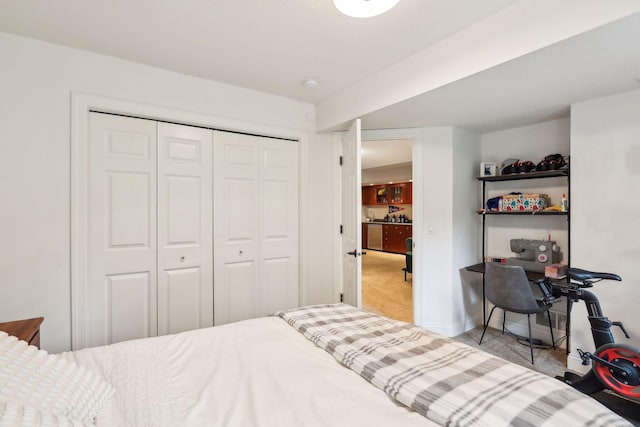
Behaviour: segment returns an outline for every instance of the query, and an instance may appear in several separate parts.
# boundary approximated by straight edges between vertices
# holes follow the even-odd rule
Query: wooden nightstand
[[[17,337],[19,339],[39,348],[40,344],[40,326],[45,318],[42,317],[35,318],[1,323],[0,324],[0,330]]]

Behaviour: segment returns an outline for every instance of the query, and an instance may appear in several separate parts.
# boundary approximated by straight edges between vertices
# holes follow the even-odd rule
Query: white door
[[[156,122],[96,113],[90,113],[88,233],[89,237],[88,282],[86,287],[87,301],[88,346],[103,345],[130,339],[157,335],[156,284]]]
[[[158,335],[171,334],[213,325],[212,182],[212,130],[176,124],[158,123],[158,179],[157,183],[158,211]]]
[[[361,193],[361,119],[356,119],[348,131],[343,135],[342,142],[342,246],[342,276],[343,302],[359,307],[361,303],[361,284],[362,266],[361,260],[362,252],[361,215],[362,198]]]
[[[298,185],[297,146],[295,142],[217,131],[214,135],[214,311],[216,325],[269,314],[279,309],[291,308],[298,305]]]
[[[299,303],[298,221],[298,142],[269,138],[259,138],[260,178],[261,186],[259,196],[261,205],[259,209],[260,215],[261,286],[259,288],[258,298],[262,303],[259,309],[259,315],[268,315],[277,311],[297,307]]]

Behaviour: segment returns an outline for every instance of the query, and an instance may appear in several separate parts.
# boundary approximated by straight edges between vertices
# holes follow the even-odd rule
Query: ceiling
[[[380,129],[400,127],[454,126],[476,132],[480,134],[522,126],[568,116],[571,104],[640,88],[640,12],[554,44],[460,80],[363,116],[363,129]]]
[[[491,17],[511,7],[526,4],[535,8],[541,3],[522,0],[403,0],[387,14],[368,19],[349,18],[340,14],[329,0],[190,0],[186,2],[171,0],[114,0],[102,1],[70,0],[1,0],[0,31],[21,35],[129,60],[185,74],[239,86],[319,105],[335,98],[372,76],[395,69],[397,64],[475,26],[490,22]],[[483,133],[530,124],[568,115],[570,104],[640,87],[640,12],[549,46],[378,110],[361,114],[366,129],[436,126],[454,126]],[[309,77],[319,78],[320,86],[306,89],[302,83]],[[556,3],[547,1],[541,12],[552,14]],[[634,0],[618,0],[632,6]],[[566,0],[565,9],[576,3]],[[556,25],[571,26],[566,20]]]
[[[412,148],[413,140],[409,139],[397,139],[395,140],[363,140],[361,147],[361,168],[363,170],[382,167],[390,165],[395,165],[404,164],[412,162]]]
[[[102,1],[70,0],[41,1],[30,0],[1,0],[0,31],[21,35],[129,60],[181,73],[291,98],[314,104],[405,58],[516,1],[514,0],[403,0],[387,14],[367,19],[351,18],[338,13],[331,0],[113,0]],[[320,85],[312,90],[303,86],[303,81],[311,77],[319,78]]]

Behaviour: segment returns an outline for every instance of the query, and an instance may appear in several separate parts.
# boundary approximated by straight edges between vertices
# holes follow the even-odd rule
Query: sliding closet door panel
[[[160,334],[172,334],[212,325],[202,325],[201,318],[202,314],[201,301],[201,268],[193,268],[179,269],[164,271],[165,279],[163,286],[159,292],[161,303],[158,309],[160,316],[159,324]]]
[[[158,319],[158,331],[160,335],[213,326],[212,206],[212,130],[165,123],[158,123]]]
[[[224,313],[226,317],[224,322],[219,323],[229,323],[256,317],[257,307],[255,281],[256,273],[255,262],[235,262],[224,265],[224,269],[218,276],[220,282],[230,284],[230,286],[223,286],[216,290],[216,307],[217,313]]]
[[[215,325],[252,317],[264,316],[281,309],[291,308],[298,305],[298,160],[297,143],[283,140],[222,132],[214,132],[214,178],[215,306]]]
[[[230,214],[226,226],[226,237],[228,241],[238,243],[243,242],[255,242],[257,235],[257,212],[256,208],[257,194],[256,181],[255,177],[244,177],[242,178],[227,178],[222,189],[227,210]]]
[[[156,290],[156,124],[150,121],[96,113],[90,114],[89,173],[89,222],[89,281],[87,287],[89,346],[103,345],[128,339],[157,335]]]
[[[148,336],[150,328],[150,297],[156,284],[150,284],[150,275],[146,273],[134,273],[130,274],[112,275],[107,277],[107,285],[109,293],[109,315],[111,319],[109,326],[109,342],[114,343]]]
[[[145,173],[105,172],[107,188],[108,220],[107,224],[109,232],[108,236],[110,248],[148,248],[150,240],[149,195],[149,189],[151,184],[149,175]]]
[[[267,315],[279,310],[296,307],[298,303],[298,148],[297,142],[266,138],[260,138],[259,142],[261,157],[261,221],[262,281],[259,298],[262,303],[260,315]]]
[[[256,266],[259,262],[259,202],[259,163],[257,138],[252,136],[215,131],[214,136],[214,262],[214,279],[215,289],[214,304],[215,324],[218,325],[257,316],[256,303],[257,299],[258,273]]]

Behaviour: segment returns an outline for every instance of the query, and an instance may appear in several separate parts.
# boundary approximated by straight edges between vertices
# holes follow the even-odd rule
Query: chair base
[[[532,338],[532,332],[531,325],[530,314],[527,314],[528,330],[529,335],[527,339],[529,343],[531,359],[531,363],[534,364],[533,346],[536,339]],[[480,346],[481,344],[489,324],[494,311],[498,307],[494,306],[491,310],[488,318],[483,330],[479,343]],[[555,349],[555,342],[549,309],[546,310],[549,323],[550,335],[551,333],[552,348]],[[506,317],[506,311],[508,310],[503,310],[503,318],[502,331],[504,335]],[[541,343],[543,343],[539,340],[536,340]]]

